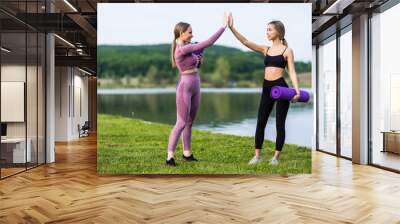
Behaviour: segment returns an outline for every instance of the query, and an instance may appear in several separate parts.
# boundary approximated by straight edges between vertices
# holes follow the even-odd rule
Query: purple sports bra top
[[[193,52],[197,51],[198,52],[203,50],[203,49],[213,45],[222,34],[225,30],[225,27],[221,27],[211,36],[206,40],[197,43],[179,44],[176,45],[175,54],[175,61],[179,72],[182,72],[191,69],[196,68],[199,62],[198,58]]]

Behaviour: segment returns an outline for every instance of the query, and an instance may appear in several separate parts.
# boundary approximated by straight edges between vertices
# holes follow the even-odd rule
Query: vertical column
[[[352,104],[352,162],[359,164],[368,164],[368,62],[368,17],[367,13],[353,19],[352,28],[352,64],[353,62],[352,71],[352,93],[353,97]]]
[[[47,33],[46,36],[46,163],[50,163],[55,162],[55,147],[54,143],[55,127],[55,42],[53,33]],[[51,1],[46,1],[46,12],[54,12],[54,7]]]
[[[317,148],[317,144],[316,146],[317,140],[317,115],[317,98],[316,100],[317,93],[316,95],[317,91],[316,85],[317,85],[316,79],[317,71],[317,60],[316,62],[317,54],[317,49],[316,45],[312,45],[312,81],[312,85],[313,105],[313,128],[312,143],[311,148],[312,150],[316,150]]]
[[[90,131],[92,132],[96,132],[97,128],[97,78],[94,76],[90,76],[88,82],[88,109],[89,113]]]
[[[341,108],[340,109],[341,95],[341,91],[340,86],[341,80],[341,76],[340,49],[340,39],[341,31],[337,29],[336,34],[336,154],[337,156],[341,156],[341,116],[340,112]]]

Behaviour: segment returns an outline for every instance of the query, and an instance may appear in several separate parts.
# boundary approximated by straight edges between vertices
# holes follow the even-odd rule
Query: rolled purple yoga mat
[[[273,86],[271,89],[270,96],[275,99],[290,100],[291,100],[296,93],[295,89],[294,88],[290,88],[279,86]],[[303,90],[300,90],[300,97],[298,101],[299,102],[308,102],[310,97],[308,92]]]

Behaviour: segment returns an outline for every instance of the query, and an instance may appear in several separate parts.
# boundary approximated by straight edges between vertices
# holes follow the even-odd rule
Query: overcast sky
[[[182,21],[190,23],[192,27],[194,36],[192,41],[200,41],[206,39],[218,29],[222,24],[222,20],[224,11],[228,11],[232,12],[235,26],[246,38],[257,43],[271,45],[266,36],[266,27],[268,22],[272,20],[279,20],[284,23],[286,31],[285,39],[288,41],[289,45],[294,51],[295,60],[311,61],[311,32],[311,3],[207,3],[98,3],[98,21],[97,25],[99,45],[109,44],[114,45],[133,45],[150,44],[171,43],[173,39],[173,28],[177,22]],[[244,46],[236,39],[228,28],[215,44],[233,47],[248,51],[249,49]]]

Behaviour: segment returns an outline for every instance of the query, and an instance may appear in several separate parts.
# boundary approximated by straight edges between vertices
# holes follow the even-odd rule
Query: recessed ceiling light
[[[353,3],[356,0],[337,0],[325,10],[324,11],[322,14],[342,14],[344,9]]]
[[[60,36],[56,34],[54,34],[56,37],[68,45],[74,48],[75,48],[75,45],[74,45],[70,42]]]
[[[12,51],[4,47],[1,47],[1,51],[3,51],[9,53]]]
[[[64,1],[73,11],[78,12],[78,10],[69,2],[67,1],[69,0],[64,0]]]
[[[89,75],[89,76],[93,75],[87,71],[82,69],[78,67],[78,69],[84,73]]]

